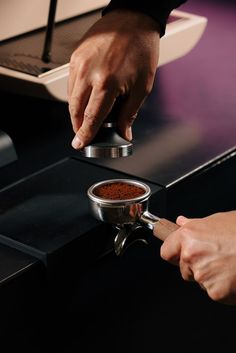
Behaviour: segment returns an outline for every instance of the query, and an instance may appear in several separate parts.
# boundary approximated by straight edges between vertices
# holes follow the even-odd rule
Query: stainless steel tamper
[[[133,150],[133,144],[121,137],[117,130],[117,118],[119,111],[122,98],[118,98],[114,104],[112,110],[107,117],[103,123],[97,134],[91,143],[83,148],[81,152],[85,157],[94,158],[115,158],[126,157],[132,154]]]

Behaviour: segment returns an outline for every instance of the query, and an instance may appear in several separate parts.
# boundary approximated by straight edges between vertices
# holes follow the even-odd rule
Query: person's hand
[[[120,133],[126,140],[132,140],[131,126],[139,109],[152,88],[158,62],[160,37],[158,24],[147,15],[137,12],[126,10],[114,10],[97,21],[80,40],[78,48],[72,54],[69,67],[68,90],[68,99],[70,116],[75,136],[71,145],[76,149],[81,149],[93,139],[102,123],[110,111],[117,97],[122,96],[122,104],[117,122]]]
[[[182,216],[177,217],[177,224],[181,227],[169,235],[161,246],[161,257],[166,260],[176,265],[179,265],[182,276],[185,280],[198,282],[201,287],[206,290],[211,299],[227,304],[236,304],[236,211],[217,213],[204,218],[194,219],[188,219]],[[154,228],[154,234],[158,237],[156,233]]]

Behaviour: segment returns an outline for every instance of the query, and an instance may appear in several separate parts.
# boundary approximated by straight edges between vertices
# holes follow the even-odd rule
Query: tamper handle
[[[111,111],[108,115],[99,129],[96,135],[89,145],[85,146],[80,152],[86,157],[93,158],[116,158],[125,157],[131,155],[133,148],[133,144],[129,141],[125,139],[121,136],[117,130],[117,121],[118,117],[121,107],[121,101],[125,98],[120,96],[116,100]]]
[[[117,121],[118,117],[121,107],[122,101],[124,98],[120,96],[116,99],[116,100],[112,108],[112,109],[104,121],[102,126],[105,127],[113,127],[117,125]]]

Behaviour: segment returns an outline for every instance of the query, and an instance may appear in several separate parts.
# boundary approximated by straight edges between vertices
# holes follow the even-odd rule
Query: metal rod
[[[42,56],[42,60],[47,63],[51,61],[51,49],[52,43],[53,31],[54,27],[56,10],[57,4],[57,0],[50,0],[49,12],[45,38],[44,45],[43,53]]]

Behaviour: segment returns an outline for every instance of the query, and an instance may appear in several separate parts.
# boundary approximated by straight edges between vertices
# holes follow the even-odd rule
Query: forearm
[[[125,0],[111,0],[107,7],[103,10],[102,14],[104,15],[112,10],[117,9],[124,8],[141,12],[151,17],[159,24],[160,28],[160,36],[163,36],[165,34],[166,24],[171,11],[187,1],[188,0],[147,0],[143,1]]]

